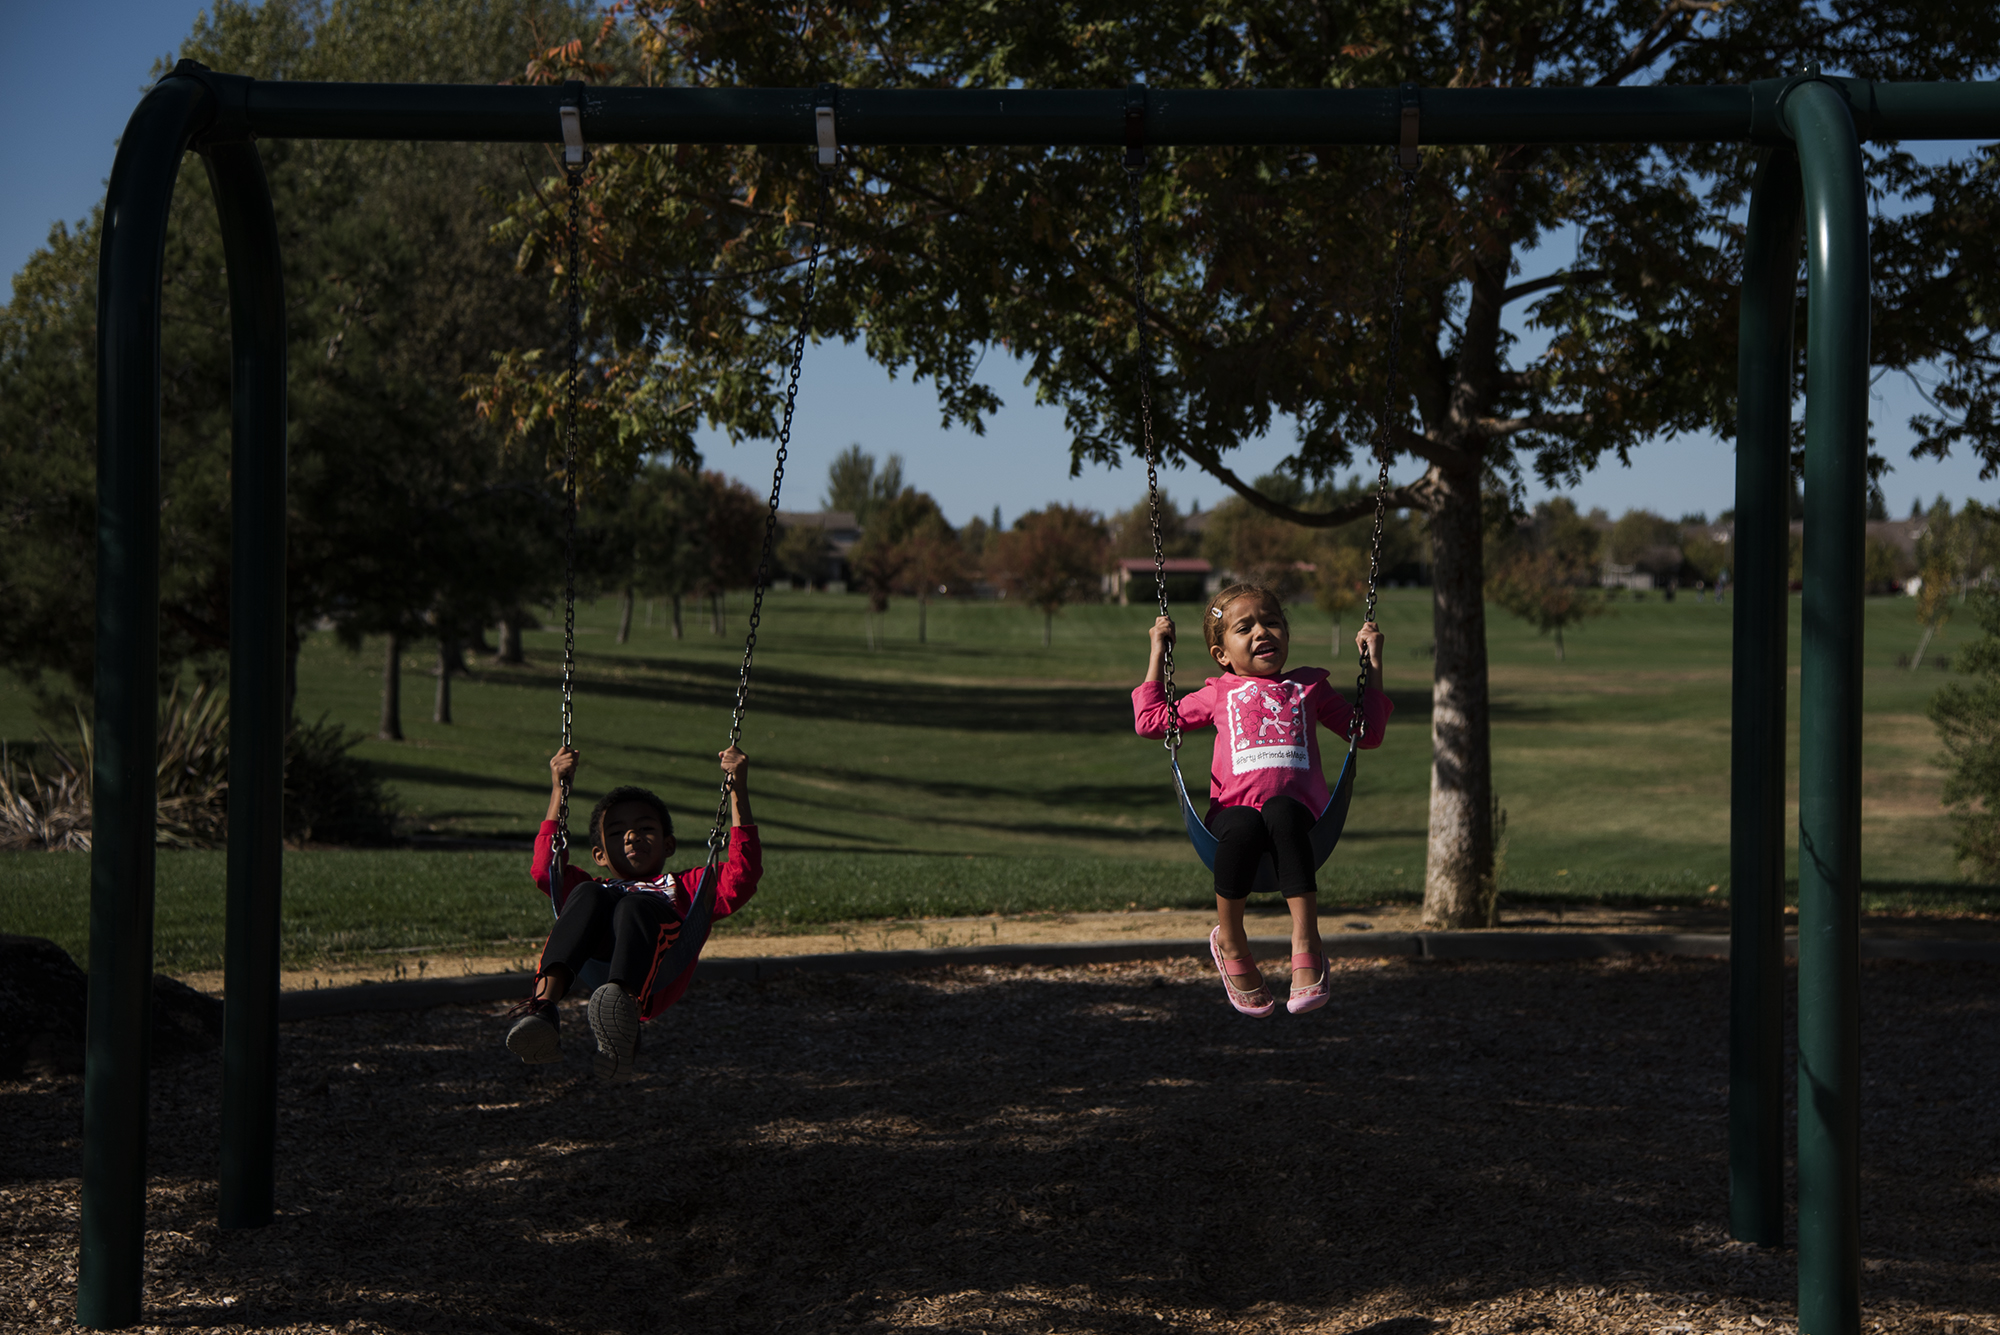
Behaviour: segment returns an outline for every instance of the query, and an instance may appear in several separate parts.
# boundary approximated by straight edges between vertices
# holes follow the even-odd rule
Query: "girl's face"
[[[1218,665],[1241,676],[1258,677],[1276,677],[1283,673],[1289,649],[1289,630],[1283,612],[1277,604],[1261,595],[1246,595],[1234,599],[1220,609],[1221,641],[1210,650]]]

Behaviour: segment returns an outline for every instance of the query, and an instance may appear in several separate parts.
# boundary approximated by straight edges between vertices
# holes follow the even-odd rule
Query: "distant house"
[[[822,562],[821,570],[812,581],[814,586],[844,591],[851,578],[849,554],[862,535],[854,512],[838,511],[797,512],[780,510],[776,517],[781,531],[796,528],[817,528],[824,534],[829,549]]]
[[[1154,559],[1148,558],[1120,558],[1112,572],[1104,577],[1104,592],[1107,597],[1115,597],[1120,606],[1130,605],[1133,582],[1138,581],[1141,599],[1150,601],[1153,596]],[[1211,563],[1203,558],[1177,557],[1165,559],[1163,568],[1169,582],[1169,594],[1172,598],[1177,584],[1198,584],[1205,589],[1213,570]]]

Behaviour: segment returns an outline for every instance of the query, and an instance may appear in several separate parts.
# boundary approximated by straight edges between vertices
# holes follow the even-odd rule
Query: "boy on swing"
[[[612,874],[600,880],[565,862],[558,885],[551,874],[560,813],[580,756],[575,749],[563,746],[550,761],[552,787],[547,814],[536,839],[530,875],[553,903],[558,919],[541,956],[533,995],[512,1010],[506,1046],[527,1064],[559,1061],[559,1003],[590,963],[604,966],[607,980],[592,991],[586,1011],[596,1047],[595,1069],[602,1078],[631,1074],[642,1020],[653,1020],[685,993],[695,969],[692,957],[674,978],[657,976],[680,939],[691,904],[705,886],[707,866],[670,874],[664,867],[676,848],[671,817],[662,800],[644,788],[623,785],[608,792],[590,815],[592,860]],[[731,821],[727,857],[715,871],[713,918],[728,916],[752,896],[761,874],[761,847],[748,802],[748,758],[733,745],[718,754],[728,787]]]

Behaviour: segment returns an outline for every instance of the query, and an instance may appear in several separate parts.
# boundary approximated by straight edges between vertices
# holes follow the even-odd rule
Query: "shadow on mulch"
[[[501,1048],[502,1021],[468,1009],[308,1021],[285,1028],[278,1224],[261,1232],[221,1233],[213,1223],[219,1073],[205,1060],[155,1074],[147,1314],[160,1330],[573,1332],[903,1330],[1424,1332],[1785,1329],[1793,1313],[1793,1258],[1726,1240],[1726,965],[1649,958],[1548,965],[1358,961],[1338,970],[1329,1011],[1253,1024],[1227,1011],[1213,977],[1191,963],[801,977],[764,984],[704,984],[648,1033],[639,1080],[605,1087],[589,1077],[580,1013],[566,1021],[567,1062],[537,1071],[514,1065]],[[1876,964],[1865,970],[1864,1324],[1891,1331],[1999,1329],[1994,1220],[2000,1001],[1986,966]],[[80,1089],[75,1080],[0,1085],[0,1120],[11,1142],[0,1190],[0,1329],[67,1330],[73,1305]]]

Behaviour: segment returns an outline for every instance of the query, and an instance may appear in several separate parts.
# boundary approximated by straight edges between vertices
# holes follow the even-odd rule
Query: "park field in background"
[[[773,930],[873,917],[1204,905],[1211,893],[1179,826],[1161,747],[1131,734],[1129,692],[1143,667],[1150,607],[1073,606],[1056,618],[1054,646],[1042,649],[1040,614],[1008,603],[934,602],[919,645],[915,603],[902,599],[870,629],[861,597],[779,591],[767,600],[743,748],[753,757],[753,802],[770,860],[765,884],[739,928]],[[1570,633],[1566,662],[1519,620],[1489,611],[1495,784],[1507,823],[1500,883],[1505,901],[1720,901],[1727,893],[1730,605],[1650,595]],[[417,648],[404,660],[404,743],[372,741],[380,705],[381,645],[348,653],[329,635],[313,635],[301,656],[299,709],[369,734],[357,750],[386,775],[417,837],[526,840],[542,815],[559,721],[559,636],[529,632],[527,667],[501,668],[474,657],[472,678],[454,680],[454,724],[430,723],[434,656]],[[740,655],[746,599],[731,598],[722,637],[691,607],[683,641],[671,638],[663,604],[638,612],[629,644],[615,645],[616,599],[580,605],[575,733],[585,759],[575,803],[584,810],[613,784],[644,783],[674,808],[684,863],[700,860]],[[295,961],[332,954],[540,937],[549,918],[517,852],[417,849],[376,852],[309,850],[287,855],[286,954]],[[1898,667],[1919,632],[1909,599],[1871,599],[1866,607],[1863,852],[1871,906],[1945,910],[2000,906],[2000,895],[1958,882],[1940,791],[1939,746],[1923,709],[1951,673]],[[1383,748],[1363,755],[1348,833],[1320,882],[1330,903],[1412,899],[1421,892],[1428,793],[1429,590],[1384,593],[1388,688],[1397,706]],[[79,950],[87,859],[76,855],[0,854],[0,928],[51,936]],[[222,855],[161,852],[159,930],[163,966],[212,968],[220,949]],[[1351,645],[1335,661],[1325,615],[1297,610],[1292,665],[1325,664],[1351,690]],[[23,692],[0,693],[0,734],[16,741],[36,734]],[[1183,754],[1192,787],[1206,770],[1211,733],[1196,736]],[[1959,617],[1931,647],[1948,655],[1973,629]],[[1182,653],[1181,684],[1206,677],[1191,643]],[[1793,598],[1790,641],[1797,664],[1799,600]]]

